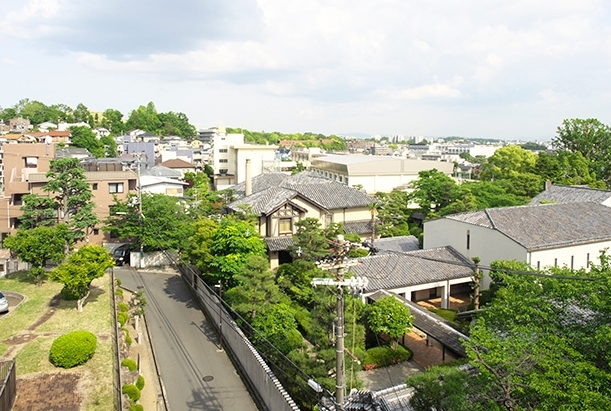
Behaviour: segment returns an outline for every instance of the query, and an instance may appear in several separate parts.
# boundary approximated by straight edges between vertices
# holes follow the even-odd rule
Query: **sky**
[[[357,134],[544,140],[552,139],[565,118],[594,118],[611,125],[611,2],[601,0],[175,0],[5,0],[0,2],[0,107],[12,107],[22,98],[76,107],[80,102],[95,112],[115,108],[127,117],[132,110],[153,101],[158,112],[183,112],[197,128],[221,126],[287,133],[307,132],[343,135]]]

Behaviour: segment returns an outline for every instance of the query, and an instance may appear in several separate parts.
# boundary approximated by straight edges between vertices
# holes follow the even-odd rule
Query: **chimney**
[[[545,191],[549,191],[551,189],[552,185],[552,184],[551,180],[546,180],[545,183]]]
[[[250,196],[252,193],[252,186],[251,165],[251,161],[250,159],[246,159],[245,168],[245,196]]]

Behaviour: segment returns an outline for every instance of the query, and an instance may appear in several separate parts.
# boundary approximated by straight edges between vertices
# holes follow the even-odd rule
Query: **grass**
[[[92,291],[85,303],[83,312],[77,313],[76,301],[61,301],[52,316],[34,331],[39,336],[26,344],[16,353],[17,371],[19,377],[31,374],[53,372],[78,372],[81,376],[82,385],[86,394],[83,404],[86,411],[105,411],[114,401],[114,366],[112,344],[112,314],[110,277],[107,275],[92,282]],[[0,341],[3,341],[18,334],[29,327],[47,311],[51,299],[60,292],[62,285],[49,280],[40,287],[33,283],[23,273],[0,279],[0,290],[18,292],[27,298],[7,316],[0,317]],[[54,367],[48,360],[50,346],[57,336],[79,329],[92,331],[98,338],[98,345],[94,356],[85,364],[69,370]],[[6,352],[8,345],[0,343],[0,355]]]
[[[434,313],[448,321],[455,323],[456,321],[456,311],[454,310],[445,309],[437,308],[429,308],[429,312],[430,311]]]

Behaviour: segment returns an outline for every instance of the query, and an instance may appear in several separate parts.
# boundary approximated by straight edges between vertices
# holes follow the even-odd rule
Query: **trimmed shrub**
[[[365,370],[369,370],[375,368],[382,367],[403,362],[408,360],[413,356],[412,352],[404,347],[399,345],[395,351],[393,348],[386,346],[377,347],[367,350],[367,356],[363,364]]]
[[[145,381],[143,376],[141,375],[139,375],[135,384],[138,389],[141,390],[143,389],[145,385]]]
[[[128,345],[131,345],[132,343],[132,339],[127,328],[122,328],[122,329],[125,333],[125,340]]]
[[[349,251],[348,256],[351,258],[360,258],[365,257],[369,255],[369,251],[365,249],[359,248],[357,249],[353,249]]]
[[[117,319],[121,327],[123,327],[128,320],[129,318],[129,314],[126,312],[120,311],[122,312],[117,313]]]
[[[124,358],[126,359],[122,360],[121,365],[128,368],[131,373],[137,369],[137,363],[133,360],[128,358]]]
[[[135,385],[131,384],[124,384],[122,388],[122,393],[127,395],[131,401],[135,402],[139,400],[141,395],[140,391]]]
[[[119,303],[117,306],[118,310],[121,312],[128,312],[129,310],[129,305],[126,303]]]
[[[143,405],[139,404],[134,404],[130,406],[128,411],[144,411]]]
[[[116,278],[115,281],[117,285],[117,286],[121,286],[122,282],[119,278]]]
[[[124,294],[122,289],[117,289],[115,292],[116,296],[120,298],[119,299],[123,300],[123,298]]]
[[[97,337],[91,332],[84,330],[78,330],[73,332],[63,335],[55,339],[52,344],[49,355],[49,359],[51,363],[58,367],[69,368],[86,363],[94,354],[97,346]]]

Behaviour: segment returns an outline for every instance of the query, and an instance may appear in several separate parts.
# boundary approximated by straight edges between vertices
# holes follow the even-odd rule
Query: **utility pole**
[[[345,242],[343,236],[339,235],[337,243],[333,243],[333,257],[325,260],[318,264],[320,268],[327,271],[336,270],[336,278],[316,278],[311,281],[313,286],[321,285],[337,287],[336,300],[336,318],[335,323],[336,345],[336,410],[340,411],[344,411],[345,383],[344,346],[344,292],[343,287],[347,286],[353,289],[362,289],[368,284],[368,279],[364,277],[358,277],[346,280],[344,279],[345,268],[360,263],[357,261],[343,261],[351,247],[349,242]]]

